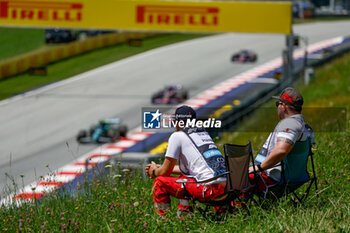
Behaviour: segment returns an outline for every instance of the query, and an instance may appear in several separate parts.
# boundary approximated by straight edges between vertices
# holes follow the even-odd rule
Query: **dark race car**
[[[232,62],[238,62],[242,63],[249,62],[255,62],[257,59],[257,54],[254,52],[250,50],[242,50],[234,54],[231,59]]]
[[[184,89],[182,85],[171,85],[167,86],[163,89],[152,95],[151,102],[154,104],[178,104],[184,102],[188,97],[188,90]]]
[[[47,44],[52,43],[67,43],[76,40],[78,37],[78,32],[73,30],[54,28],[56,29],[46,29],[45,32],[45,41]]]
[[[120,123],[120,119],[118,118],[112,118],[108,119],[105,119],[100,121],[98,125],[95,125],[91,126],[89,130],[82,130],[78,133],[77,137],[77,141],[81,143],[109,143],[114,142],[121,138],[122,137],[126,137],[127,131],[127,126]]]

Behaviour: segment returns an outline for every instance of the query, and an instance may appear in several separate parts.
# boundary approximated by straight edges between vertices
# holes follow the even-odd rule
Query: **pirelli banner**
[[[0,0],[0,25],[4,26],[19,27],[57,27],[72,28],[105,29],[166,31],[201,32],[243,32],[274,33],[291,34],[292,7],[290,2],[209,2],[169,1],[117,0]]]

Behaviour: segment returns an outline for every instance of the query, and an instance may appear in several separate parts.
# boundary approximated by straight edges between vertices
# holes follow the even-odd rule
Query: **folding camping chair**
[[[313,158],[312,145],[309,138],[308,140],[301,142],[302,141],[296,142],[294,146],[287,156],[281,161],[282,171],[282,178],[280,183],[275,186],[271,187],[268,191],[264,196],[269,199],[272,198],[276,199],[281,197],[286,196],[292,193],[296,200],[291,199],[296,205],[298,201],[301,205],[305,201],[308,196],[313,184],[314,184],[316,193],[318,188],[317,185],[317,179],[314,166]],[[307,183],[309,183],[307,187],[305,192],[300,195],[297,194],[297,189]],[[307,169],[308,160],[309,158],[312,166],[312,175],[311,177]],[[262,195],[260,192],[260,198]]]
[[[249,194],[248,190],[252,187],[249,181],[249,174],[248,172],[250,159],[254,164],[252,150],[250,140],[247,145],[241,145],[225,144],[224,147],[225,160],[226,168],[226,172],[215,177],[210,179],[199,182],[191,182],[184,180],[179,180],[175,182],[179,183],[183,183],[186,190],[186,183],[206,183],[214,180],[226,174],[227,179],[226,183],[225,192],[221,195],[210,200],[205,202],[201,202],[206,205],[205,209],[197,208],[202,214],[206,214],[209,208],[213,206],[218,207],[223,210],[228,210],[226,211],[232,212],[236,207],[235,203],[239,203],[240,205],[246,201],[253,200]],[[196,201],[200,202],[199,200],[196,200],[188,194],[188,199],[192,200],[194,204]],[[240,196],[244,193],[244,199]]]

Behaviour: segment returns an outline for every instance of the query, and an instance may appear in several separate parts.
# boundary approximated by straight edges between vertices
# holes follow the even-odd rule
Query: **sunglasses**
[[[277,101],[276,101],[275,105],[276,103],[276,107],[277,107],[281,104],[283,104],[283,102]]]

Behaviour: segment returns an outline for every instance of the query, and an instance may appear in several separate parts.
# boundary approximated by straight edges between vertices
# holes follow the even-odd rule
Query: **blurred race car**
[[[76,40],[78,37],[78,31],[73,30],[63,29],[53,28],[55,29],[46,29],[45,32],[45,41],[47,44],[52,43],[67,43]]]
[[[112,118],[108,119],[105,119],[100,121],[98,125],[95,125],[91,126],[89,130],[82,130],[78,133],[77,137],[77,141],[81,143],[107,143],[114,142],[121,138],[121,137],[125,137],[127,133],[127,127],[126,125],[122,125],[119,118]]]
[[[151,102],[154,104],[178,104],[184,102],[188,97],[188,90],[184,89],[182,85],[168,85],[163,89],[152,95]]]
[[[242,50],[234,54],[231,59],[233,63],[234,62],[238,62],[242,63],[249,62],[255,62],[257,59],[257,54],[251,50]]]

